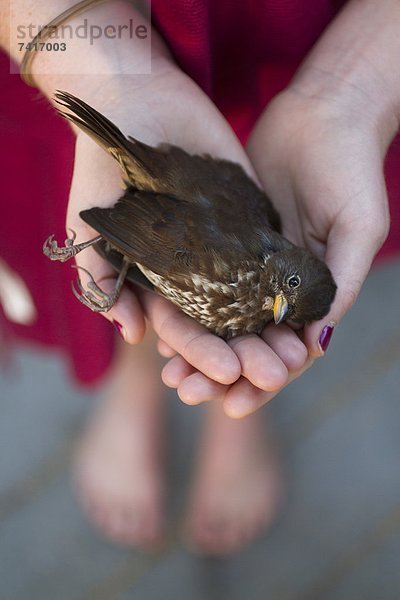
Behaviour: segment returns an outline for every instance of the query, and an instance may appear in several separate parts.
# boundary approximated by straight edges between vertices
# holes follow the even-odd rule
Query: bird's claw
[[[69,229],[72,235],[64,241],[64,247],[58,247],[58,243],[54,239],[54,235],[49,236],[43,244],[43,252],[50,260],[64,262],[77,255],[78,253],[101,240],[101,236],[99,235],[92,239],[79,244],[74,244],[76,237],[76,231]]]
[[[72,237],[66,239],[64,243],[66,245],[63,247],[58,247],[58,244],[56,240],[54,240],[54,235],[49,236],[46,240],[43,245],[43,252],[49,259],[54,261],[56,260],[64,262],[76,255],[79,251],[78,246],[74,246],[74,242],[76,238],[76,232],[71,229]]]
[[[91,291],[86,290],[81,283],[79,277],[77,278],[76,282],[78,289],[77,291],[72,281],[71,285],[72,290],[77,299],[88,308],[95,312],[108,312],[115,304],[118,298],[118,294],[115,290],[109,294],[105,292],[98,286],[90,273],[84,267],[77,267],[75,268],[80,269],[86,273],[89,279],[87,286]]]

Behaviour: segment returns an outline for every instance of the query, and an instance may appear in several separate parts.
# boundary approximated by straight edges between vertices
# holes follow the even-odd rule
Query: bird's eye
[[[289,277],[287,281],[287,285],[292,289],[296,288],[300,285],[301,281],[300,277],[297,275],[293,275]]]

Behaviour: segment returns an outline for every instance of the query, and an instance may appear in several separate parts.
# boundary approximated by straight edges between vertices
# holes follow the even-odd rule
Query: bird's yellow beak
[[[288,303],[286,298],[282,292],[280,292],[275,296],[273,308],[274,321],[276,325],[277,324],[281,323],[284,319],[288,311]]]

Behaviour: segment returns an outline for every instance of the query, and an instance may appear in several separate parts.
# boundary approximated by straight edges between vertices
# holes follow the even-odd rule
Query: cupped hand
[[[237,337],[227,343],[209,332],[195,321],[185,315],[171,303],[162,298],[147,292],[141,292],[140,297],[147,315],[160,339],[159,346],[160,353],[170,359],[164,368],[162,376],[165,384],[177,389],[179,397],[187,404],[194,405],[204,402],[221,400],[226,414],[234,418],[241,418],[255,411],[271,399],[285,386],[311,366],[313,359],[308,356],[307,350],[299,335],[286,324],[276,326],[272,323],[266,327],[261,336],[251,335]]]
[[[338,287],[336,296],[329,313],[323,320],[306,325],[303,335],[310,355],[314,357],[322,356],[327,336],[320,337],[325,328],[336,325],[355,302],[375,256],[387,236],[389,225],[389,214],[383,170],[384,157],[392,135],[390,127],[374,116],[363,94],[349,86],[346,92],[308,96],[296,82],[274,100],[259,120],[248,145],[248,153],[266,192],[270,196],[281,215],[284,235],[296,244],[306,247],[326,261],[331,270]]]
[[[107,319],[117,321],[127,342],[136,343],[143,336],[145,314],[164,345],[178,354],[164,372],[176,370],[177,361],[186,367],[181,371],[178,392],[183,401],[193,404],[224,396],[226,409],[233,416],[243,416],[265,402],[264,391],[272,395],[289,381],[290,373],[303,367],[307,356],[304,345],[287,326],[268,328],[263,336],[243,336],[227,343],[210,333],[163,298],[126,285],[114,307],[104,315]],[[172,68],[169,72],[155,78],[143,88],[138,85],[131,90],[133,111],[126,97],[116,110],[108,103],[103,110],[98,101],[93,104],[124,131],[149,143],[168,142],[177,144],[194,153],[208,153],[240,163],[250,176],[256,177],[247,156],[229,126],[211,102],[190,79]],[[77,134],[75,165],[67,217],[67,227],[77,233],[76,243],[93,238],[97,234],[78,216],[81,210],[95,206],[112,206],[121,194],[121,175],[117,163],[83,133]],[[88,271],[102,290],[109,292],[113,289],[117,275],[113,268],[97,254],[92,247],[76,255],[82,287],[88,288]],[[147,106],[146,114],[140,109]]]
[[[375,256],[386,237],[389,226],[389,214],[383,170],[384,157],[394,132],[392,116],[389,112],[385,123],[384,111],[371,112],[362,93],[352,89],[325,97],[310,97],[294,84],[276,98],[267,108],[257,123],[248,145],[248,153],[260,181],[281,215],[284,235],[296,244],[306,247],[327,262],[339,287],[329,313],[323,320],[309,324],[301,331],[296,332],[287,325],[268,325],[258,341],[253,335],[228,342],[241,363],[241,377],[232,385],[224,385],[204,369],[194,370],[190,359],[183,360],[182,352],[169,362],[162,373],[165,383],[177,388],[181,399],[190,404],[222,398],[226,413],[233,417],[241,417],[259,408],[313,364],[314,358],[324,355],[332,330],[354,303]],[[169,357],[178,348],[171,343],[161,346],[160,351]]]

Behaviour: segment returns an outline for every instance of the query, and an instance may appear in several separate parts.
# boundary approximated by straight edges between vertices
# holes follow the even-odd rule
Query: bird
[[[82,100],[67,92],[57,91],[55,97],[61,115],[87,134],[119,163],[125,188],[114,206],[107,208],[93,207],[80,212],[80,217],[98,233],[94,238],[75,245],[76,234],[72,231],[61,248],[52,234],[43,244],[43,253],[52,260],[66,261],[91,245],[119,272],[114,290],[107,295],[88,272],[87,290],[77,278],[77,288],[71,287],[79,300],[95,312],[106,312],[115,305],[125,280],[147,287],[165,297],[213,333],[225,339],[252,333],[259,334],[271,320],[277,325],[287,320],[303,325],[327,316],[336,292],[336,285],[328,266],[308,249],[297,246],[282,235],[280,217],[272,202],[238,163],[206,155],[191,154],[178,146],[165,143],[152,147],[130,136],[126,136],[107,118]]]

